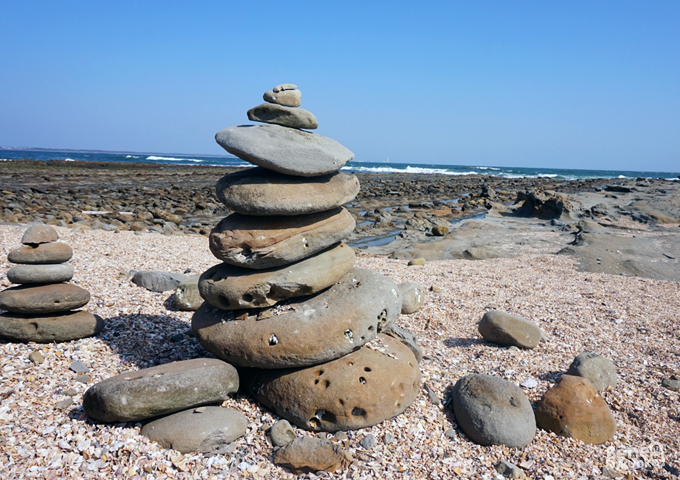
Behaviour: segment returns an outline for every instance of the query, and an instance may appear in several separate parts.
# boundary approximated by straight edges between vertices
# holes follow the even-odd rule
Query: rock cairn
[[[19,285],[0,292],[0,310],[6,310],[0,317],[0,337],[11,341],[44,343],[69,341],[95,335],[103,328],[103,321],[100,317],[84,310],[76,310],[86,305],[90,299],[90,292],[76,285],[65,283],[72,279],[74,271],[72,266],[65,264],[73,255],[71,247],[65,243],[57,242],[58,235],[55,229],[48,225],[34,224],[27,229],[22,238],[22,246],[9,252],[8,261],[19,265],[10,269],[7,273],[8,281]]]
[[[396,282],[373,271],[354,267],[355,253],[341,241],[353,231],[356,222],[342,205],[352,201],[360,189],[355,175],[338,171],[355,155],[336,141],[302,129],[316,129],[318,122],[312,113],[299,108],[301,95],[295,84],[282,84],[263,94],[266,102],[248,111],[249,119],[263,124],[233,126],[216,133],[216,140],[224,149],[257,167],[226,175],[217,182],[217,196],[232,212],[210,232],[210,250],[222,262],[202,274],[197,286],[205,302],[192,317],[192,329],[203,348],[235,366],[253,368],[240,378],[261,402],[300,427],[317,431],[333,431],[364,428],[399,414],[411,404],[419,391],[420,375],[412,337],[392,327],[403,306]]]

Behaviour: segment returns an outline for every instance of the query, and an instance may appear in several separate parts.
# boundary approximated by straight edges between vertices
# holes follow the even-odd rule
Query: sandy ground
[[[539,399],[579,353],[585,350],[605,355],[616,363],[620,383],[602,394],[617,419],[618,430],[614,439],[600,446],[587,445],[540,430],[527,448],[483,447],[470,442],[458,428],[449,408],[435,403],[423,389],[413,405],[401,415],[374,427],[348,433],[343,445],[356,459],[344,472],[303,475],[299,478],[497,478],[493,466],[500,458],[521,466],[529,478],[601,478],[605,465],[631,478],[672,478],[672,469],[680,469],[680,394],[661,386],[661,379],[680,372],[680,289],[677,282],[578,271],[575,257],[519,252],[515,258],[428,261],[425,265],[408,267],[405,260],[359,254],[357,266],[374,269],[400,282],[411,281],[438,288],[440,293],[430,292],[421,311],[400,317],[398,324],[415,332],[426,356],[420,366],[424,382],[446,405],[450,388],[465,373],[487,373],[536,387],[521,387],[533,403]],[[106,425],[89,422],[81,409],[82,395],[88,386],[122,371],[207,355],[192,337],[173,343],[169,337],[188,330],[192,313],[175,311],[166,294],[149,293],[129,282],[128,270],[152,269],[200,273],[217,262],[210,254],[205,236],[118,233],[95,230],[76,233],[66,228],[58,228],[62,240],[73,247],[74,282],[93,294],[87,309],[104,317],[107,326],[98,337],[59,344],[0,344],[0,476],[9,478],[295,478],[272,463],[274,451],[264,431],[279,418],[247,397],[237,396],[224,403],[248,416],[250,428],[227,455],[184,455],[162,448],[139,435],[140,423]],[[487,308],[495,307],[533,320],[545,331],[549,341],[532,350],[512,351],[483,342],[475,327]],[[0,226],[0,288],[8,288],[6,254],[20,242],[24,226]],[[87,364],[92,381],[87,385],[75,381],[76,374],[67,368],[75,358]],[[378,438],[378,445],[367,452],[358,443],[368,433]],[[70,388],[77,392],[66,409],[56,408]],[[34,365],[27,356],[38,349],[45,355],[45,363]],[[384,434],[393,434],[395,442],[384,444]]]

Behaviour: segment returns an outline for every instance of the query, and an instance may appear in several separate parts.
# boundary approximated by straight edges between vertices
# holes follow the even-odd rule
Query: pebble
[[[41,364],[43,363],[45,359],[43,354],[39,351],[33,351],[28,355],[29,360],[35,364]]]
[[[79,383],[86,384],[90,382],[91,381],[91,377],[88,375],[81,374],[76,376],[75,381]]]
[[[452,439],[456,438],[458,436],[455,430],[451,428],[450,428],[446,430],[444,434],[447,438]]]
[[[79,361],[74,361],[70,364],[69,369],[77,373],[85,373],[89,371],[89,368],[83,363]]]
[[[79,393],[75,390],[71,389],[67,389],[61,392],[61,394],[65,396],[72,397],[77,395]]]
[[[72,398],[69,397],[61,401],[57,402],[55,406],[57,409],[64,410],[68,408],[73,402]]]
[[[375,436],[372,434],[367,434],[359,443],[364,449],[369,450],[370,450],[376,446],[377,442]]]
[[[269,430],[269,434],[273,445],[277,447],[282,447],[294,440],[297,436],[293,428],[290,423],[286,420],[280,420],[273,425]]]
[[[495,464],[495,468],[498,473],[502,475],[506,478],[515,479],[519,479],[526,478],[526,476],[520,468],[513,464],[504,460],[500,460]]]
[[[662,381],[662,386],[674,391],[680,391],[680,379],[679,379],[674,375],[669,378],[664,378]]]
[[[429,398],[433,405],[441,405],[441,400],[430,386],[426,384],[424,384],[424,388]]]
[[[383,435],[383,443],[387,445],[388,445],[394,442],[395,438],[394,435],[388,432]]]

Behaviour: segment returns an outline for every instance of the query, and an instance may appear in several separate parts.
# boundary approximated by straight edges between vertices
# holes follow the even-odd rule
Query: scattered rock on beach
[[[273,445],[277,447],[281,447],[286,445],[298,437],[290,423],[286,420],[280,420],[273,424],[269,431],[270,438]]]
[[[274,459],[274,463],[289,469],[294,473],[306,473],[320,471],[326,471],[332,473],[339,469],[343,468],[351,462],[351,455],[344,453],[339,444],[325,440],[310,436],[304,436],[295,439],[277,452]]]
[[[426,261],[425,259],[421,257],[422,258],[417,258],[409,260],[407,265],[410,266],[418,266],[425,265]]]
[[[410,314],[418,311],[421,307],[425,298],[425,289],[422,285],[411,282],[399,284],[399,289],[402,300],[401,314]]]
[[[138,271],[133,276],[131,280],[133,283],[150,291],[161,293],[167,291],[175,290],[183,280],[187,279],[187,275],[172,272],[150,271]]]
[[[602,390],[610,386],[615,387],[617,383],[617,376],[616,369],[612,361],[605,357],[591,352],[583,352],[574,359],[566,373],[575,376],[582,377],[590,381],[597,391]]]
[[[175,303],[180,310],[187,311],[195,311],[201,306],[204,301],[200,294],[198,287],[198,282],[201,275],[197,274],[195,275],[191,275],[181,281],[175,291],[173,296]]]
[[[478,329],[480,333],[485,340],[505,346],[515,346],[528,349],[535,348],[540,342],[542,335],[541,329],[536,325],[523,317],[495,310],[492,310],[485,313],[478,325]]]

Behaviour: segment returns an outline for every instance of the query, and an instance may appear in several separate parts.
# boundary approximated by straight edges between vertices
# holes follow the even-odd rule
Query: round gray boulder
[[[605,357],[591,352],[583,352],[576,357],[568,369],[567,374],[584,378],[590,381],[597,391],[602,390],[610,386],[613,387],[617,385],[617,376],[616,369],[612,361]]]

